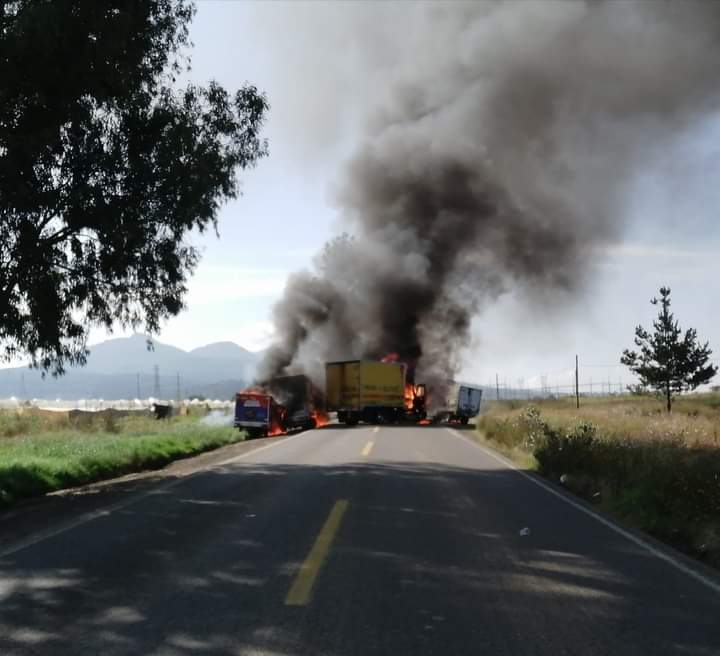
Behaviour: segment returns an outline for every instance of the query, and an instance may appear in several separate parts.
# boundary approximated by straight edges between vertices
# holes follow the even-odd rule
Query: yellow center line
[[[370,453],[374,445],[374,441],[369,441],[365,446],[362,451],[361,454],[363,456],[368,456]]]
[[[305,560],[302,564],[288,593],[285,600],[285,605],[296,606],[302,606],[307,604],[310,598],[312,590],[320,569],[326,558],[332,543],[341,523],[344,514],[348,506],[348,500],[343,499],[336,501]]]

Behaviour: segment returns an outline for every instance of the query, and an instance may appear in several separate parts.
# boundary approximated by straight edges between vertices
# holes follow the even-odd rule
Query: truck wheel
[[[470,419],[466,416],[462,416],[464,417],[461,417],[460,421],[462,425],[467,425],[469,420]]]

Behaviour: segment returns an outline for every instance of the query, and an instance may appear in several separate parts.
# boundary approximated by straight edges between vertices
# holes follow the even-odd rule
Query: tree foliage
[[[187,65],[188,29],[195,7],[186,0],[0,0],[0,360],[29,354],[34,365],[60,374],[65,364],[85,363],[88,331],[91,326],[129,326],[156,333],[162,320],[182,310],[187,280],[198,262],[198,252],[189,241],[190,232],[216,229],[217,212],[222,203],[239,195],[237,171],[252,166],[268,152],[260,131],[269,103],[251,84],[232,94],[213,81],[203,88],[192,83],[180,88],[177,79]]]
[[[711,350],[708,342],[700,343],[695,329],[689,329],[683,333],[678,322],[670,311],[670,289],[664,286],[660,290],[660,298],[653,298],[650,303],[661,306],[657,319],[653,323],[654,332],[652,334],[641,326],[636,327],[634,341],[639,351],[625,349],[620,362],[627,366],[639,377],[641,388],[649,388],[664,395],[667,403],[667,411],[671,410],[673,397],[681,392],[693,390],[711,380],[717,372],[718,368],[710,362]]]

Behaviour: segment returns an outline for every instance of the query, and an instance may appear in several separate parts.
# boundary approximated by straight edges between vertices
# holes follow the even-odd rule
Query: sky
[[[249,80],[268,94],[271,108],[265,131],[271,154],[254,170],[241,173],[243,197],[223,207],[219,216],[219,239],[210,234],[195,239],[204,255],[190,286],[186,310],[166,323],[157,340],[187,349],[216,341],[232,341],[254,351],[266,347],[272,340],[272,307],[281,297],[288,274],[309,265],[326,240],[344,231],[332,196],[344,164],[358,146],[359,132],[375,100],[377,81],[365,61],[373,58],[373,41],[346,40],[354,16],[345,2],[314,5],[200,0],[191,31],[192,81],[203,83],[214,78],[231,91]],[[537,299],[522,292],[506,295],[484,309],[473,321],[473,341],[464,355],[461,379],[487,384],[497,377],[508,384],[539,386],[543,376],[549,385],[569,385],[576,353],[580,358],[582,382],[629,381],[628,373],[618,362],[623,349],[632,345],[634,326],[650,322],[656,310],[649,302],[662,284],[673,288],[673,307],[682,325],[696,327],[701,337],[710,341],[720,359],[720,327],[717,219],[720,197],[720,116],[709,115],[702,124],[692,125],[651,161],[641,162],[621,210],[625,228],[619,241],[604,248],[589,264],[580,292]],[[107,339],[104,332],[95,331],[91,341]],[[403,56],[402,35],[398,35],[398,57]]]

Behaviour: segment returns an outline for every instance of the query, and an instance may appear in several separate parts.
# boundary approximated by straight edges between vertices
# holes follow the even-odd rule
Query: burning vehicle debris
[[[293,430],[310,429],[326,424],[328,419],[322,394],[306,375],[278,376],[262,385],[258,385],[236,394],[234,427],[247,431],[250,437],[267,437],[286,433]]]

